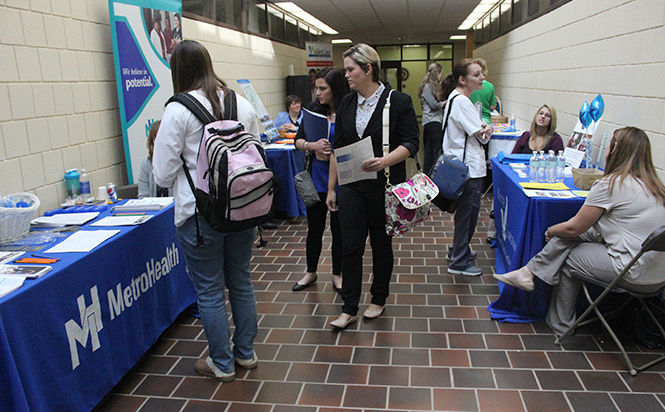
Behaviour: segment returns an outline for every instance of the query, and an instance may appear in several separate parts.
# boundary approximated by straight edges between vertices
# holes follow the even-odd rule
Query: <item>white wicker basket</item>
[[[40,202],[37,196],[29,193],[16,193],[0,198],[0,243],[15,240],[27,234],[30,228],[30,223],[40,206]],[[15,207],[20,202],[26,203],[28,207]]]

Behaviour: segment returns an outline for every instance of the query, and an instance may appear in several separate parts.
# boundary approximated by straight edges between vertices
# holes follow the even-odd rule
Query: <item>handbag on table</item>
[[[386,234],[390,236],[397,236],[401,235],[426,219],[430,213],[430,203],[437,195],[439,191],[437,187],[427,175],[423,172],[416,157],[416,164],[419,171],[413,177],[404,182],[394,186],[389,181],[389,167],[383,168],[386,179],[385,202],[385,222]],[[383,110],[383,136],[382,143],[384,157],[389,153],[389,114],[391,90]]]
[[[456,209],[456,203],[462,193],[464,185],[469,178],[469,173],[468,166],[464,163],[466,152],[467,141],[465,135],[464,152],[463,157],[461,161],[450,155],[445,155],[442,151],[429,174],[433,181],[439,189],[439,194],[432,202],[443,211],[453,213]],[[443,129],[444,139],[449,117],[452,110],[452,105],[456,96],[448,102],[448,111],[444,123]]]
[[[320,202],[320,198],[312,179],[310,171],[311,165],[311,154],[306,154],[306,162],[304,170],[294,175],[294,184],[297,192],[303,201],[304,204],[308,207],[314,206],[316,203]]]

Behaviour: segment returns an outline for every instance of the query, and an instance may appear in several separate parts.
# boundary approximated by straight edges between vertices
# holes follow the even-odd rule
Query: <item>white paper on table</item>
[[[266,149],[270,149],[287,150],[295,150],[295,148],[293,144],[285,144],[271,143],[263,146],[265,150]]]
[[[372,145],[371,138],[368,136],[355,143],[334,150],[336,160],[338,184],[342,185],[361,180],[377,178],[377,172],[367,172],[362,170],[362,164],[364,161],[375,157]]]
[[[0,251],[0,264],[8,263],[9,262],[18,258],[19,257],[25,253],[22,251]]]
[[[100,212],[82,212],[80,213],[67,213],[55,214],[51,216],[43,216],[36,218],[31,221],[31,224],[35,225],[51,227],[61,227],[70,225],[74,225],[78,226],[82,225],[98,216]]]
[[[0,297],[1,297],[17,289],[22,286],[26,277],[24,276],[0,275]]]
[[[124,226],[137,225],[143,223],[153,217],[150,215],[143,215],[141,216],[108,216],[98,221],[91,224],[90,226]]]
[[[120,232],[120,230],[80,230],[65,239],[64,241],[45,251],[45,253],[85,252],[89,252],[90,251],[108,239]]]
[[[566,165],[575,168],[579,168],[580,165],[585,156],[585,152],[569,147],[564,148],[564,154],[566,161]]]
[[[168,206],[173,203],[174,199],[173,197],[148,197],[140,199],[129,199],[126,203],[119,205],[115,206],[114,209],[116,212],[125,211],[143,211],[160,210]]]
[[[578,197],[569,190],[558,191],[554,190],[542,190],[524,189],[525,195],[529,197],[538,197],[557,198],[561,199],[566,198],[574,198]]]

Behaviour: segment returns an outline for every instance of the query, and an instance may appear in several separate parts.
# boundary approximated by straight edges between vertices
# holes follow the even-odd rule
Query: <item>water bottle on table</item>
[[[557,158],[557,181],[562,182],[563,182],[565,173],[566,160],[564,155],[564,151],[563,150],[559,150]]]
[[[546,174],[547,160],[544,151],[540,150],[538,156],[538,176],[537,181],[540,182],[546,182]]]
[[[514,131],[518,130],[516,128],[516,122],[515,115],[513,114],[511,114],[510,121],[510,131],[516,132]]]
[[[552,183],[556,182],[557,158],[553,150],[549,150],[547,155],[546,172],[546,178],[547,182]]]
[[[538,178],[538,168],[539,164],[538,155],[537,151],[532,151],[532,155],[529,161],[529,180],[532,182],[536,182]]]

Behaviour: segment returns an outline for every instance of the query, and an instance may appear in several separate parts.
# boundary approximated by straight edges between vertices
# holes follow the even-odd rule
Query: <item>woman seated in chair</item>
[[[579,273],[586,277],[596,278],[608,283],[615,279],[622,270],[641,249],[641,245],[655,227],[665,222],[665,187],[656,172],[653,164],[649,139],[645,132],[635,127],[626,127],[615,131],[607,152],[605,176],[594,184],[584,204],[576,215],[569,220],[549,227],[545,233],[546,245],[526,266],[503,275],[493,275],[499,281],[527,291],[534,290],[534,276],[555,287],[546,316],[546,322],[556,334],[563,334],[574,322],[576,317],[575,304],[582,282],[572,274]],[[632,266],[618,286],[644,293],[656,291],[663,286],[663,275],[665,271],[665,253],[652,252],[644,255]]]
[[[530,154],[534,151],[543,151],[546,153],[550,150],[554,150],[555,154],[564,149],[562,137],[556,131],[557,118],[555,109],[547,105],[542,105],[536,113],[530,127],[530,131],[525,131],[520,137],[516,143],[512,153]]]

